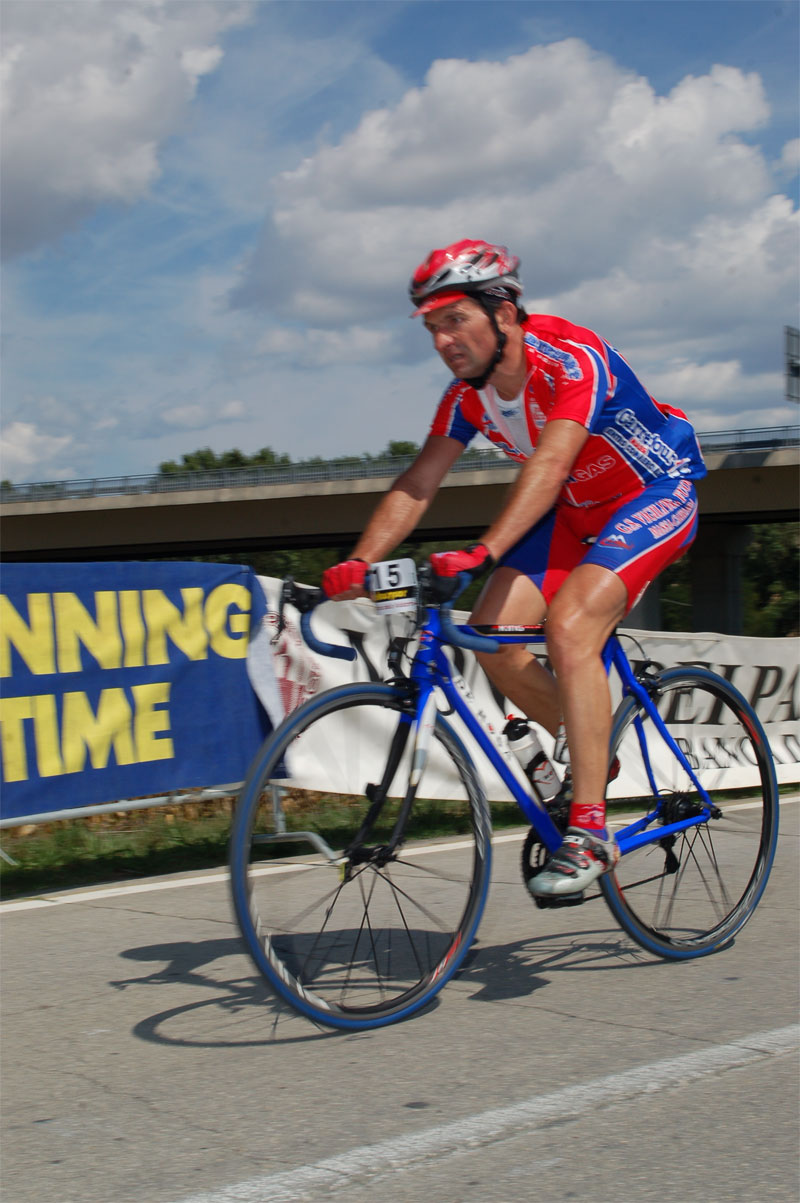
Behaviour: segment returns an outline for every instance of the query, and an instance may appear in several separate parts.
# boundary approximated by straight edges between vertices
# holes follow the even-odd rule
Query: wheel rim
[[[370,805],[363,786],[380,781],[386,752],[401,716],[397,695],[378,687],[315,710],[277,741],[246,790],[249,815],[237,823],[241,863],[233,862],[234,893],[243,933],[258,964],[276,990],[295,1007],[318,1020],[338,1026],[364,1027],[390,1021],[424,1005],[454,973],[467,951],[485,899],[489,850],[486,809],[472,770],[461,747],[441,721],[414,809],[408,842],[387,860],[378,852],[345,855]],[[318,832],[337,855],[337,864],[303,837],[295,842],[273,842],[275,820],[269,779],[279,764],[289,773],[281,785],[288,827]],[[365,844],[378,849],[389,840],[403,800],[389,796]],[[407,775],[407,751],[394,778],[398,793]],[[419,824],[422,815],[427,825],[439,816],[446,838]],[[237,892],[236,879],[246,884]]]
[[[777,801],[771,764],[761,740],[763,735],[734,691],[704,674],[665,675],[657,709],[715,801],[718,816],[624,855],[614,874],[602,880],[604,893],[620,922],[639,943],[663,956],[687,957],[714,951],[732,938],[750,916],[767,881],[777,834]],[[651,720],[632,704],[616,727],[611,753],[621,760],[623,794],[649,794],[650,786],[636,725],[640,724],[649,748],[664,745]],[[662,815],[649,829],[663,829],[663,823],[700,813],[704,806],[688,774],[672,754],[651,759]],[[610,825],[619,832],[652,809],[652,796],[645,799],[621,799],[609,805]],[[731,769],[736,763],[745,773],[748,787],[730,791]]]

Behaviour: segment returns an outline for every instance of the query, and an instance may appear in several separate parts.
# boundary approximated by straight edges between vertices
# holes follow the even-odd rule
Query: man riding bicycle
[[[349,559],[325,571],[322,588],[336,601],[363,595],[367,566],[386,557],[416,526],[452,465],[479,432],[523,466],[501,511],[476,545],[430,556],[438,576],[491,573],[470,618],[474,624],[547,624],[547,647],[555,677],[518,644],[478,658],[490,679],[521,711],[555,735],[563,718],[570,752],[572,794],[565,842],[529,884],[537,896],[578,894],[616,863],[617,848],[604,823],[612,703],[600,654],[607,639],[657,574],[687,551],[697,532],[697,499],[693,482],[706,474],[695,432],[683,412],[652,399],[617,350],[592,331],[550,315],[528,315],[520,306],[519,260],[505,248],[470,239],[433,251],[414,273],[409,294],[440,356],[455,377],[441,398],[428,438],[411,467],[398,477],[375,511]]]

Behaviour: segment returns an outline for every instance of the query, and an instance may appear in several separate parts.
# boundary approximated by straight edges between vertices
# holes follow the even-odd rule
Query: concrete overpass
[[[48,561],[179,557],[228,553],[246,557],[256,550],[330,546],[348,551],[378,500],[409,460],[396,460],[236,470],[24,485],[3,489],[0,499],[3,559],[19,561]],[[738,560],[743,552],[743,527],[755,522],[796,520],[800,495],[800,439],[794,427],[768,430],[725,432],[700,437],[710,473],[699,485],[701,524],[693,558],[698,567],[695,595],[695,629],[737,630]],[[464,455],[446,480],[416,533],[420,540],[473,538],[498,510],[518,468],[490,450]],[[641,614],[650,626],[655,615]]]

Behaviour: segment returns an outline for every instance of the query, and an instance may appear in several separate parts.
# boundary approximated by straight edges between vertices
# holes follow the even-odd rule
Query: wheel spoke
[[[490,849],[488,806],[464,749],[441,716],[437,722],[428,764],[417,791],[412,817],[416,823],[429,807],[438,826],[442,821],[438,811],[452,813],[462,831],[464,814],[470,819],[467,834],[423,849],[426,863],[420,864],[408,832],[399,832],[405,852],[386,861],[383,849],[398,822],[411,751],[403,752],[392,781],[384,780],[388,748],[408,700],[402,692],[386,685],[344,687],[309,703],[268,740],[258,773],[249,780],[236,813],[232,838],[232,886],[242,931],[258,967],[276,992],[318,1023],[352,1028],[376,1026],[404,1016],[425,1005],[457,969],[472,939],[487,893]],[[279,766],[289,773],[282,781],[284,815],[290,831],[296,830],[300,843],[270,841],[274,811],[269,800],[260,802]],[[382,781],[387,793],[369,833],[370,847],[354,842],[371,805],[365,783]],[[303,831],[317,832],[328,847],[349,849],[349,860],[334,863],[301,835]],[[447,781],[446,802],[427,801],[441,795],[441,781]],[[247,891],[236,886],[246,874]]]
[[[611,754],[620,758],[623,779],[630,790],[623,827],[638,831],[637,816],[652,810],[654,793],[658,807],[645,828],[657,842],[659,829],[697,815],[697,823],[663,839],[667,860],[661,873],[648,873],[648,863],[658,844],[645,844],[622,857],[613,875],[601,880],[601,888],[614,914],[631,936],[651,951],[670,957],[694,956],[715,950],[729,940],[748,919],[766,883],[777,837],[777,794],[768,746],[746,702],[728,683],[705,670],[688,668],[664,673],[657,693],[659,714],[670,736],[686,754],[692,773],[675,757],[649,713],[631,699],[622,706],[615,723]],[[738,749],[749,790],[747,819],[726,808],[727,789],[741,784],[739,776],[731,783],[729,749]],[[708,794],[724,816],[708,817]]]

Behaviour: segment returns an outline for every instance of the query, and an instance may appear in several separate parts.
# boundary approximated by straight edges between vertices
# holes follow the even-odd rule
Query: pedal
[[[581,905],[585,900],[585,896],[583,891],[576,893],[563,895],[541,896],[532,895],[534,901],[537,907],[541,909],[554,909]]]

